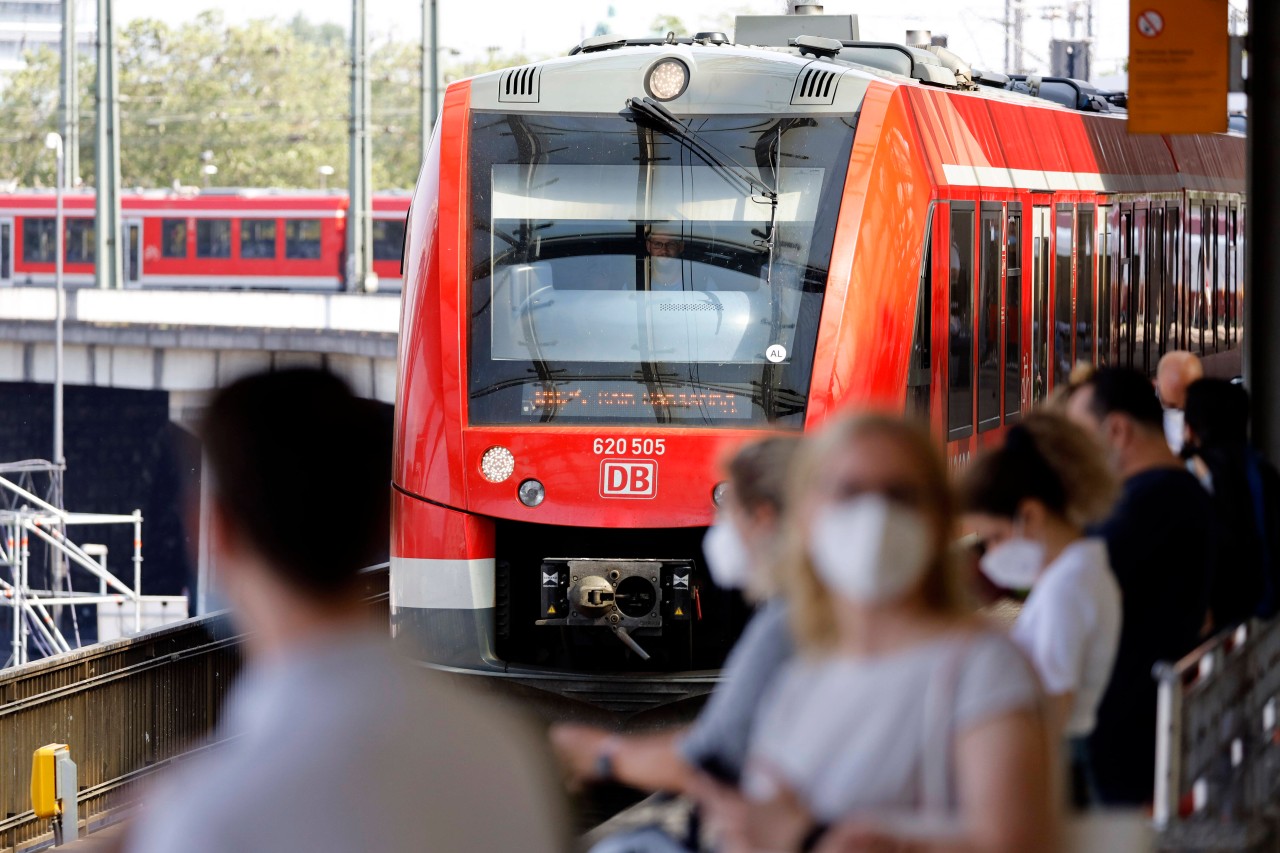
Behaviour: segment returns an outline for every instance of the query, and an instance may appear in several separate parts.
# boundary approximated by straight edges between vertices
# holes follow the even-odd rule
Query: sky
[[[598,23],[608,20],[612,33],[646,36],[656,15],[673,14],[685,24],[689,34],[704,29],[721,29],[737,12],[778,13],[786,5],[781,0],[439,0],[439,45],[459,51],[463,57],[482,57],[490,47],[537,56],[562,54],[584,37],[592,35]],[[826,13],[858,14],[862,39],[902,42],[906,29],[927,29],[950,36],[950,48],[978,68],[1003,70],[1005,66],[1003,18],[1007,0],[904,0],[900,3],[836,0],[826,3]],[[115,0],[117,21],[153,16],[177,24],[208,8],[220,8],[230,22],[266,17],[287,19],[300,12],[315,22],[331,21],[349,27],[351,0],[123,0]],[[1065,7],[1073,3],[1081,9],[1087,4],[1078,0],[1019,0],[1027,11],[1024,38],[1028,68],[1048,71],[1048,39],[1068,36]],[[1095,0],[1094,7],[1096,49],[1094,55],[1095,76],[1109,76],[1121,70],[1128,47],[1127,4],[1122,0]],[[366,0],[369,32],[376,39],[418,39],[421,25],[421,0]],[[81,20],[92,18],[92,0],[80,0]],[[884,12],[886,5],[900,7],[901,11]],[[1244,0],[1232,0],[1233,5],[1242,6]]]

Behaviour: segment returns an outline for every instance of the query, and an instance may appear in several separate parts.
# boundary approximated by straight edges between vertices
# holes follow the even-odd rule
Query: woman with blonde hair
[[[1107,515],[1117,494],[1117,484],[1098,444],[1079,427],[1059,415],[1037,411],[1009,431],[1003,445],[978,457],[966,472],[961,484],[961,499],[968,514],[966,527],[978,534],[986,549],[979,566],[991,581],[1005,589],[1031,590],[1012,630],[1013,639],[1031,659],[1049,696],[1057,728],[1069,739],[1073,798],[1077,806],[1088,805],[1091,786],[1085,739],[1091,731],[1116,658],[1121,630],[1121,594],[1110,567],[1105,540],[1087,536],[1084,529]]]
[[[784,562],[799,651],[770,689],[753,732],[741,788],[738,792],[705,780],[698,790],[731,850],[940,850],[993,851],[1053,850],[1057,844],[1052,741],[1047,735],[1035,673],[1009,639],[968,614],[957,599],[947,555],[955,524],[945,468],[929,437],[899,419],[863,416],[835,422],[805,447],[798,462]]]

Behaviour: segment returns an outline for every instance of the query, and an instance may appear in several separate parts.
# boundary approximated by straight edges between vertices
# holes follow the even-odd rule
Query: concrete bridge
[[[207,393],[248,372],[297,365],[324,365],[346,379],[358,395],[393,403],[399,299],[394,295],[169,290],[102,290],[85,288],[67,290],[64,335],[64,377],[66,384],[169,392],[171,419],[183,424]],[[46,287],[0,288],[0,382],[53,383],[56,292]]]

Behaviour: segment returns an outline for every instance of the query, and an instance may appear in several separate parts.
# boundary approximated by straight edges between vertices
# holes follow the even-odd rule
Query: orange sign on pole
[[[1129,132],[1172,134],[1223,132],[1227,129],[1228,93],[1228,0],[1130,0]]]

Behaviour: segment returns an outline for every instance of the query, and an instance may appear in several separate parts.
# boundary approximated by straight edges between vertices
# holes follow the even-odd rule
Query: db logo
[[[612,498],[650,499],[656,497],[657,462],[649,460],[607,459],[602,461],[600,479],[600,493],[602,497]]]

